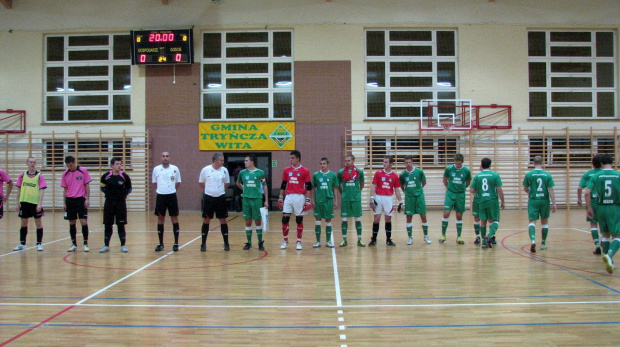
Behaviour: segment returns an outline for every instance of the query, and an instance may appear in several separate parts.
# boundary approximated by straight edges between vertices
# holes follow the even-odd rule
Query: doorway
[[[272,188],[271,169],[271,153],[267,152],[250,152],[246,153],[232,152],[224,153],[224,157],[227,168],[231,176],[231,182],[230,187],[232,187],[232,203],[229,207],[230,210],[240,212],[242,207],[241,190],[236,185],[237,174],[245,168],[244,159],[250,153],[255,155],[257,159],[255,166],[265,172],[265,173],[269,195],[271,197]]]

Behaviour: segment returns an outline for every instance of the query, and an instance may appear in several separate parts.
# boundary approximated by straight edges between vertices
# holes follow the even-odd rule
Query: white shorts
[[[305,202],[305,195],[301,194],[287,194],[284,199],[283,212],[285,214],[293,214],[296,216],[301,216],[306,214],[303,209]]]
[[[377,203],[373,214],[376,215],[384,214],[387,216],[393,216],[394,212],[393,201],[394,200],[392,195],[388,196],[384,195],[376,195],[375,200]]]

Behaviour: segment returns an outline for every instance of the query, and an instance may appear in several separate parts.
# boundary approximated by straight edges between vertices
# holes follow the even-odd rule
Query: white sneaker
[[[326,245],[328,248],[334,248],[334,246],[332,242],[330,241],[331,242],[327,242]]]
[[[66,251],[71,252],[75,252],[77,250],[77,246],[75,245],[73,245]]]
[[[612,259],[611,258],[608,254],[604,254],[602,258],[606,266],[606,269],[608,273],[613,274],[615,267],[615,266]]]
[[[41,244],[37,244],[36,247],[37,247],[37,251],[43,251],[43,245]]]
[[[84,252],[89,252],[90,250],[88,245],[86,244],[84,244],[83,247]]]
[[[127,246],[124,245],[120,247],[121,251],[121,252],[126,253],[128,252],[128,250]]]
[[[13,251],[20,251],[25,249],[25,246],[20,244],[19,244],[13,248]]]
[[[548,248],[546,244],[544,243],[542,244],[541,245],[541,250],[546,250]]]
[[[301,242],[297,242],[296,245],[296,250],[302,250],[302,246]]]
[[[407,245],[412,245],[413,243],[413,239],[410,237],[407,242]]]
[[[313,248],[317,248],[321,247],[321,244],[322,243],[318,242],[314,244],[313,247]]]
[[[282,249],[286,249],[288,243],[287,241],[283,241],[280,248]]]
[[[99,253],[104,253],[109,251],[110,250],[109,246],[105,246],[104,244],[104,246],[100,248]]]
[[[432,242],[429,236],[427,235],[425,235],[424,238],[425,243],[429,244],[433,243]]]

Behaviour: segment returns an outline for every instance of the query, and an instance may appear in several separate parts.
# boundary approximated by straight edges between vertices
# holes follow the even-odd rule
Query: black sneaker
[[[229,244],[227,243],[225,243],[223,249],[225,251],[229,251],[230,249]]]
[[[376,246],[376,241],[371,239],[371,240],[368,245],[369,247],[373,247]]]
[[[260,251],[264,251],[265,250],[264,245],[264,241],[260,241],[262,242],[259,242],[259,249]]]
[[[386,245],[389,246],[396,246],[396,245],[392,240],[388,240],[387,242],[386,240]]]
[[[532,253],[536,253],[536,245],[534,242],[532,245],[531,243],[530,252]]]
[[[487,241],[489,250],[491,247],[492,249],[492,245],[493,243],[491,242],[491,238],[490,237]]]
[[[252,248],[251,243],[246,243],[244,247],[243,246],[243,250],[248,250]]]
[[[596,247],[596,248],[593,252],[593,254],[600,255],[602,254],[601,248],[600,247]]]
[[[156,252],[159,252],[164,250],[164,246],[162,244],[158,244],[155,249]]]
[[[491,236],[490,243],[495,245],[496,243],[496,239],[494,235],[492,238]]]
[[[178,245],[179,244],[174,244],[172,248],[173,251],[176,252],[177,252],[179,248]]]
[[[205,244],[202,244],[200,248],[201,253],[202,252],[206,252],[207,250],[207,248]]]
[[[477,236],[474,242],[475,245],[480,244],[481,240],[479,236]]]

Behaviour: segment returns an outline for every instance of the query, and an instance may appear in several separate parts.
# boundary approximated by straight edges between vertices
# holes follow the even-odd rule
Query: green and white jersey
[[[585,172],[580,181],[578,186],[581,188],[585,188],[591,178],[592,177],[601,171],[601,169],[592,169]],[[591,203],[597,205],[598,203],[598,196],[595,190],[592,190],[591,197]]]
[[[402,189],[404,190],[405,196],[419,196],[423,194],[423,185],[422,183],[426,181],[425,175],[422,169],[418,168],[415,168],[411,171],[404,170],[399,176],[399,178],[401,185]]]
[[[598,206],[607,205],[620,205],[620,172],[610,169],[603,169],[591,177],[586,187],[592,191],[596,191],[598,196]]]
[[[314,198],[316,204],[321,204],[326,202],[329,200],[334,198],[334,190],[338,185],[338,179],[335,173],[331,171],[328,171],[325,173],[321,171],[318,171],[313,174],[311,182],[314,189]]]
[[[448,179],[447,191],[454,193],[465,193],[468,183],[472,180],[470,169],[463,165],[460,169],[453,164],[445,168],[443,177]]]
[[[361,182],[365,182],[364,176],[364,172],[356,168],[352,169],[351,170],[345,167],[345,168],[339,170],[337,177],[339,184],[341,184],[342,194],[342,201],[355,202],[361,202]],[[345,170],[347,170],[347,175],[345,175]],[[348,176],[348,180],[343,177]]]
[[[551,188],[555,186],[553,179],[551,174],[541,169],[534,169],[526,174],[522,183],[524,187],[528,187],[529,191],[529,199],[534,200],[549,200],[549,193],[548,188]]]
[[[503,186],[499,174],[489,170],[484,170],[475,176],[472,186],[476,191],[478,196],[476,198],[479,204],[487,201],[498,200],[497,187]]]
[[[246,168],[239,173],[237,178],[237,182],[240,182],[243,186],[243,196],[249,198],[261,198],[263,194],[261,186],[266,185],[265,174],[263,170],[257,168],[251,171]]]

